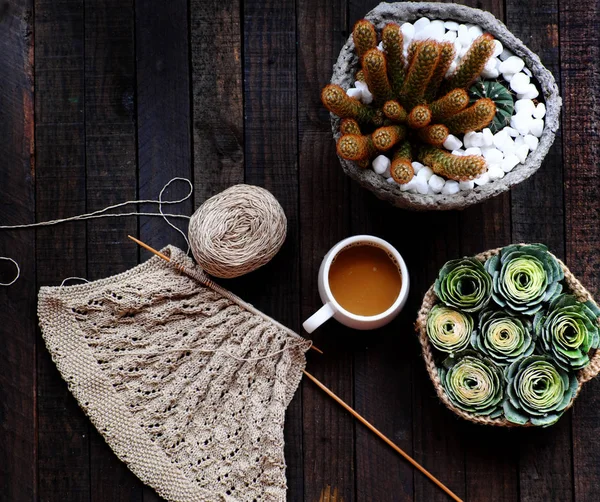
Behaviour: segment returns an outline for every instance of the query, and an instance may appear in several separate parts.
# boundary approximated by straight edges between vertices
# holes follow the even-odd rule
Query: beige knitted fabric
[[[40,289],[38,311],[43,337],[55,363],[80,405],[117,455],[145,483],[153,487],[164,498],[171,501],[284,501],[286,491],[283,426],[285,411],[300,381],[310,343],[210,281],[194,263],[177,248],[169,247],[162,251],[171,257],[171,264],[156,257],[122,274],[88,284],[65,287],[44,287]]]

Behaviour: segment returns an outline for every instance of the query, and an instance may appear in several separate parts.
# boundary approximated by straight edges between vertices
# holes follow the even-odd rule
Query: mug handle
[[[311,333],[335,314],[335,311],[330,302],[324,304],[321,308],[304,322],[303,325],[304,330],[308,333]]]

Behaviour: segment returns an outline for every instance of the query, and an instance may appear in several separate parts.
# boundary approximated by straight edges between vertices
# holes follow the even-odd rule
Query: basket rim
[[[503,418],[492,418],[467,412],[457,407],[451,402],[442,386],[434,356],[434,349],[426,332],[426,324],[428,316],[433,306],[439,302],[434,292],[433,284],[425,294],[415,325],[415,330],[419,336],[419,340],[422,350],[422,356],[425,362],[426,369],[432,382],[438,398],[444,403],[446,407],[462,418],[473,423],[504,427],[538,427],[529,421],[525,424],[515,424]],[[592,295],[581,283],[563,262],[553,254],[549,252],[557,261],[565,274],[564,280],[570,291],[579,301],[591,301],[596,303]],[[578,389],[565,411],[572,407],[582,388],[583,384],[597,376],[600,372],[600,349],[597,349],[590,358],[590,363],[585,369],[577,371]],[[483,263],[493,256],[499,254],[505,246],[479,253],[474,257]],[[528,243],[519,243],[520,247]],[[600,325],[600,318],[597,323]]]
[[[415,210],[445,210],[462,209],[484,201],[506,191],[530,177],[539,169],[554,140],[559,127],[560,110],[562,101],[556,82],[551,72],[543,66],[539,57],[514,35],[507,28],[503,23],[490,13],[482,10],[452,3],[419,2],[415,3],[402,2],[392,3],[383,2],[364,16],[380,29],[388,22],[412,21],[423,16],[433,19],[454,20],[465,23],[477,24],[496,38],[507,48],[523,59],[541,88],[547,110],[543,132],[536,150],[528,154],[526,161],[500,179],[467,191],[462,191],[454,195],[421,195],[401,191],[399,185],[389,183],[382,176],[375,173],[370,169],[362,169],[352,162],[339,157],[343,170],[347,175],[380,198],[398,207]],[[353,83],[352,75],[357,68],[358,60],[354,52],[354,45],[351,34],[341,51],[334,66],[331,82],[347,90]],[[336,143],[341,135],[339,128],[340,120],[337,116],[330,114],[332,132]]]

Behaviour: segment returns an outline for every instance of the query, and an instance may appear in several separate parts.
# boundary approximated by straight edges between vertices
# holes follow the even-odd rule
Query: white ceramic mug
[[[409,291],[409,274],[404,261],[399,252],[388,242],[378,237],[367,235],[358,235],[344,239],[331,248],[322,261],[319,272],[318,281],[318,286],[320,297],[324,305],[314,314],[303,323],[304,328],[309,334],[332,317],[341,323],[349,327],[360,330],[366,330],[375,329],[385,325],[395,318],[405,305]],[[365,316],[354,314],[343,308],[336,300],[331,291],[329,283],[329,275],[330,267],[335,257],[343,250],[349,247],[364,244],[377,246],[387,252],[399,268],[402,280],[401,288],[398,296],[392,305],[384,312],[371,316]]]

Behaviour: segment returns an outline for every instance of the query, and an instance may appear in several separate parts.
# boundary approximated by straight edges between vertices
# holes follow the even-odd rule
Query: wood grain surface
[[[356,333],[332,321],[312,335],[324,355],[308,354],[310,371],[467,501],[600,501],[600,383],[588,382],[576,404],[555,426],[541,430],[502,430],[477,426],[458,419],[438,401],[422,362],[413,324],[421,298],[446,260],[514,242],[543,242],[566,262],[593,294],[600,295],[600,47],[600,2],[591,0],[469,0],[462,3],[491,11],[535,52],[556,77],[564,102],[561,130],[539,173],[509,192],[463,212],[416,213],[395,209],[360,188],[343,174],[336,156],[327,114],[318,96],[355,21],[379,3],[375,0],[172,0],[8,0],[0,4],[0,224],[16,224],[65,217],[131,199],[154,199],[172,177],[190,178],[196,191],[191,199],[173,210],[188,214],[210,196],[235,183],[258,184],[271,190],[285,208],[289,229],[286,244],[271,263],[249,276],[221,283],[299,333],[302,321],[320,307],[316,277],[321,258],[336,242],[352,234],[371,233],[390,241],[403,255],[411,272],[411,296],[402,314],[391,325],[373,332]],[[0,288],[0,501],[150,502],[162,500],[119,461],[79,408],[51,360],[38,331],[35,309],[37,289],[75,275],[93,280],[125,270],[148,257],[125,239],[128,232],[159,248],[171,243],[184,248],[183,238],[158,218],[142,217],[75,223],[34,231],[1,231],[0,255],[17,258],[22,268],[21,280],[9,288]],[[307,381],[303,381],[286,415],[286,456],[289,501],[316,502],[327,484],[336,489],[344,502],[443,501],[447,497]],[[188,187],[178,182],[164,196],[172,199],[184,195]],[[14,273],[11,264],[0,260],[0,282]]]

